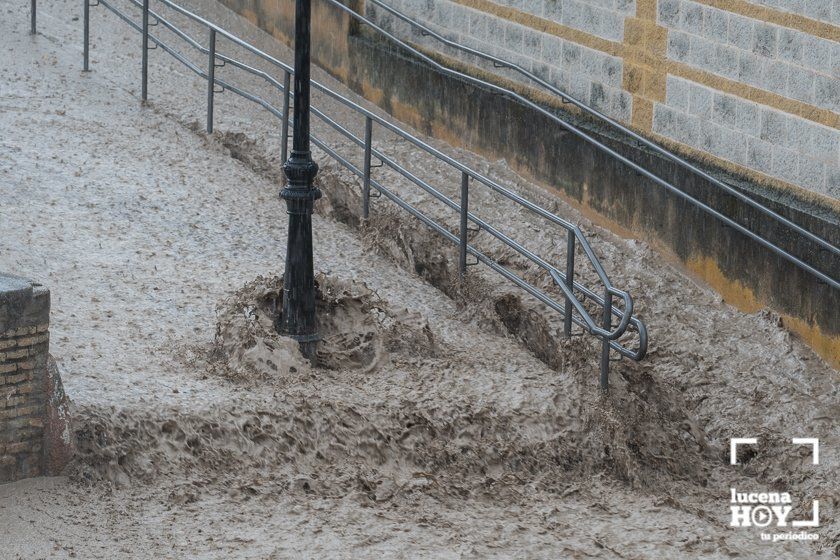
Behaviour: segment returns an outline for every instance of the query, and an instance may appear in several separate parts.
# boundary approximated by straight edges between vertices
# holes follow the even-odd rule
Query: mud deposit
[[[159,50],[150,55],[150,104],[139,104],[138,36],[98,7],[92,28],[92,73],[79,72],[79,39],[78,2],[61,0],[39,5],[39,36],[29,37],[27,5],[1,0],[0,47],[11,55],[0,88],[0,126],[11,133],[0,141],[0,269],[37,279],[52,289],[51,345],[74,409],[77,456],[66,477],[0,486],[0,558],[200,558],[225,560],[297,558],[831,558],[839,556],[839,376],[765,311],[744,315],[670,264],[645,241],[618,237],[507,169],[429,139],[430,143],[582,227],[615,285],[633,294],[639,315],[649,324],[651,345],[645,362],[613,362],[609,395],[598,391],[598,342],[588,336],[563,337],[560,318],[483,266],[470,266],[465,283],[458,276],[456,250],[384,198],[374,199],[369,221],[361,220],[360,184],[316,149],[323,197],[313,218],[322,342],[313,364],[303,359],[294,343],[276,333],[286,235],[278,145],[279,123],[227,92],[216,96],[216,134],[202,133],[207,87]],[[819,542],[762,544],[758,530],[729,528],[729,491],[786,491],[794,498],[792,518],[808,518],[811,500],[820,500]],[[563,262],[566,236],[476,187],[469,196],[472,210],[553,262]],[[374,146],[455,198],[460,177],[377,129]],[[187,6],[286,61],[292,53],[215,2],[191,0]],[[455,232],[458,221],[404,178],[382,166],[375,178]],[[478,230],[469,242],[548,292],[553,281]],[[315,119],[312,134],[359,162],[359,149]],[[362,135],[364,123],[317,93],[313,104]],[[729,464],[729,437],[758,437],[736,468]],[[807,447],[790,447],[791,437],[820,437],[821,465],[813,466]],[[239,83],[276,102],[262,80]],[[580,282],[594,283],[594,273],[581,265]],[[351,95],[315,68],[315,78]],[[206,32],[172,17],[199,38]],[[154,32],[177,43],[161,25]]]
[[[312,366],[334,370],[374,370],[395,351],[414,356],[432,356],[436,351],[434,337],[422,315],[405,310],[396,314],[373,292],[362,283],[337,279],[320,274],[316,279],[316,309],[320,339],[313,364],[301,355],[296,342],[279,334],[282,319],[283,277],[257,277],[218,308],[219,319],[215,336],[216,355],[228,377],[250,379],[287,379],[296,374],[307,374]]]

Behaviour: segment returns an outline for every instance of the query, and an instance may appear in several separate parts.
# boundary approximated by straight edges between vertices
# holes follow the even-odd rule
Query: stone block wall
[[[59,472],[70,456],[67,404],[56,367],[49,357],[49,328],[50,294],[46,288],[19,278],[0,275],[0,483]]]
[[[522,66],[577,99],[592,106],[686,156],[708,162],[753,181],[807,197],[814,194],[836,203],[840,198],[840,0],[384,0],[390,5],[451,39]],[[367,2],[365,12],[402,38],[429,49],[441,50],[440,44]],[[511,71],[489,67],[490,71],[536,91],[535,85]],[[453,49],[443,49],[444,54],[487,70],[487,66]]]
[[[690,0],[659,0],[657,21],[668,30],[667,58],[698,72],[687,79],[668,74],[666,85],[666,98],[655,106],[652,131],[727,161],[818,193],[840,198],[840,131],[837,127],[840,113],[840,43],[827,38],[840,35],[840,28],[831,25],[831,1],[774,3],[821,20],[827,28],[809,29],[790,17],[786,25],[777,19],[769,22]],[[686,105],[685,91],[690,91],[697,106]],[[698,118],[705,124],[696,134]]]

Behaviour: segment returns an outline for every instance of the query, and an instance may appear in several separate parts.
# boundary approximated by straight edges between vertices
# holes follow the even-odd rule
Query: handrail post
[[[149,25],[149,0],[143,0],[142,15],[142,76],[141,97],[143,102],[147,101],[148,93],[148,41],[149,33],[148,29]]]
[[[574,293],[574,277],[575,255],[575,234],[573,230],[569,230],[568,234],[567,247],[566,284],[572,294]],[[564,319],[564,333],[567,338],[571,337],[572,321],[572,307],[571,299],[567,297],[565,302]]]
[[[281,150],[281,161],[285,163],[287,159],[288,141],[289,118],[290,98],[290,74],[288,70],[284,70],[283,95],[283,108]]]
[[[90,9],[89,0],[83,0],[84,4],[83,11],[83,72],[89,72],[89,55],[90,33]]]
[[[30,34],[34,36],[37,32],[36,27],[36,11],[37,9],[36,0],[31,0],[30,8],[31,24]]]
[[[370,202],[371,166],[372,140],[372,119],[367,115],[365,122],[365,132],[364,161],[363,168],[364,176],[362,196],[362,216],[365,221],[369,218]]]
[[[214,99],[215,83],[215,76],[216,40],[216,31],[212,27],[209,34],[209,43],[208,50],[209,54],[208,71],[207,107],[207,121],[206,128],[208,135],[213,132]]]
[[[610,341],[604,337],[602,344],[602,349],[600,365],[600,387],[603,392],[608,392],[609,388],[609,372],[610,350]],[[607,331],[611,331],[612,317],[612,296],[609,289],[606,289],[604,296],[603,322],[602,327]]]
[[[459,278],[462,283],[465,279],[467,264],[468,232],[469,174],[462,171],[461,179],[460,198],[460,219],[459,252]]]

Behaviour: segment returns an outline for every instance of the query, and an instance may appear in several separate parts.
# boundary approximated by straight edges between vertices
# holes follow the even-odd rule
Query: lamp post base
[[[287,178],[287,185],[279,195],[286,201],[289,223],[283,297],[283,308],[280,329],[281,333],[298,341],[303,355],[310,360],[314,358],[318,340],[316,313],[316,300],[313,265],[312,214],[315,200],[321,197],[321,191],[311,185],[319,168],[312,160],[309,152],[302,153],[293,151],[291,156],[284,166],[284,172]]]

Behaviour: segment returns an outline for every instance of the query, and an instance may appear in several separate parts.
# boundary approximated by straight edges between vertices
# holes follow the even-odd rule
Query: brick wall
[[[840,200],[840,0],[425,0],[385,0],[389,4],[454,40],[521,65],[565,92],[675,150],[766,185]],[[387,28],[421,46],[439,50],[441,45],[367,2],[365,11]],[[483,64],[454,50],[444,49],[445,54],[530,87],[535,86],[515,73]]]
[[[68,420],[67,405],[54,364],[49,363],[49,327],[50,293],[46,288],[19,278],[0,275],[0,482],[4,482],[58,472],[69,457],[69,433],[65,430]]]

